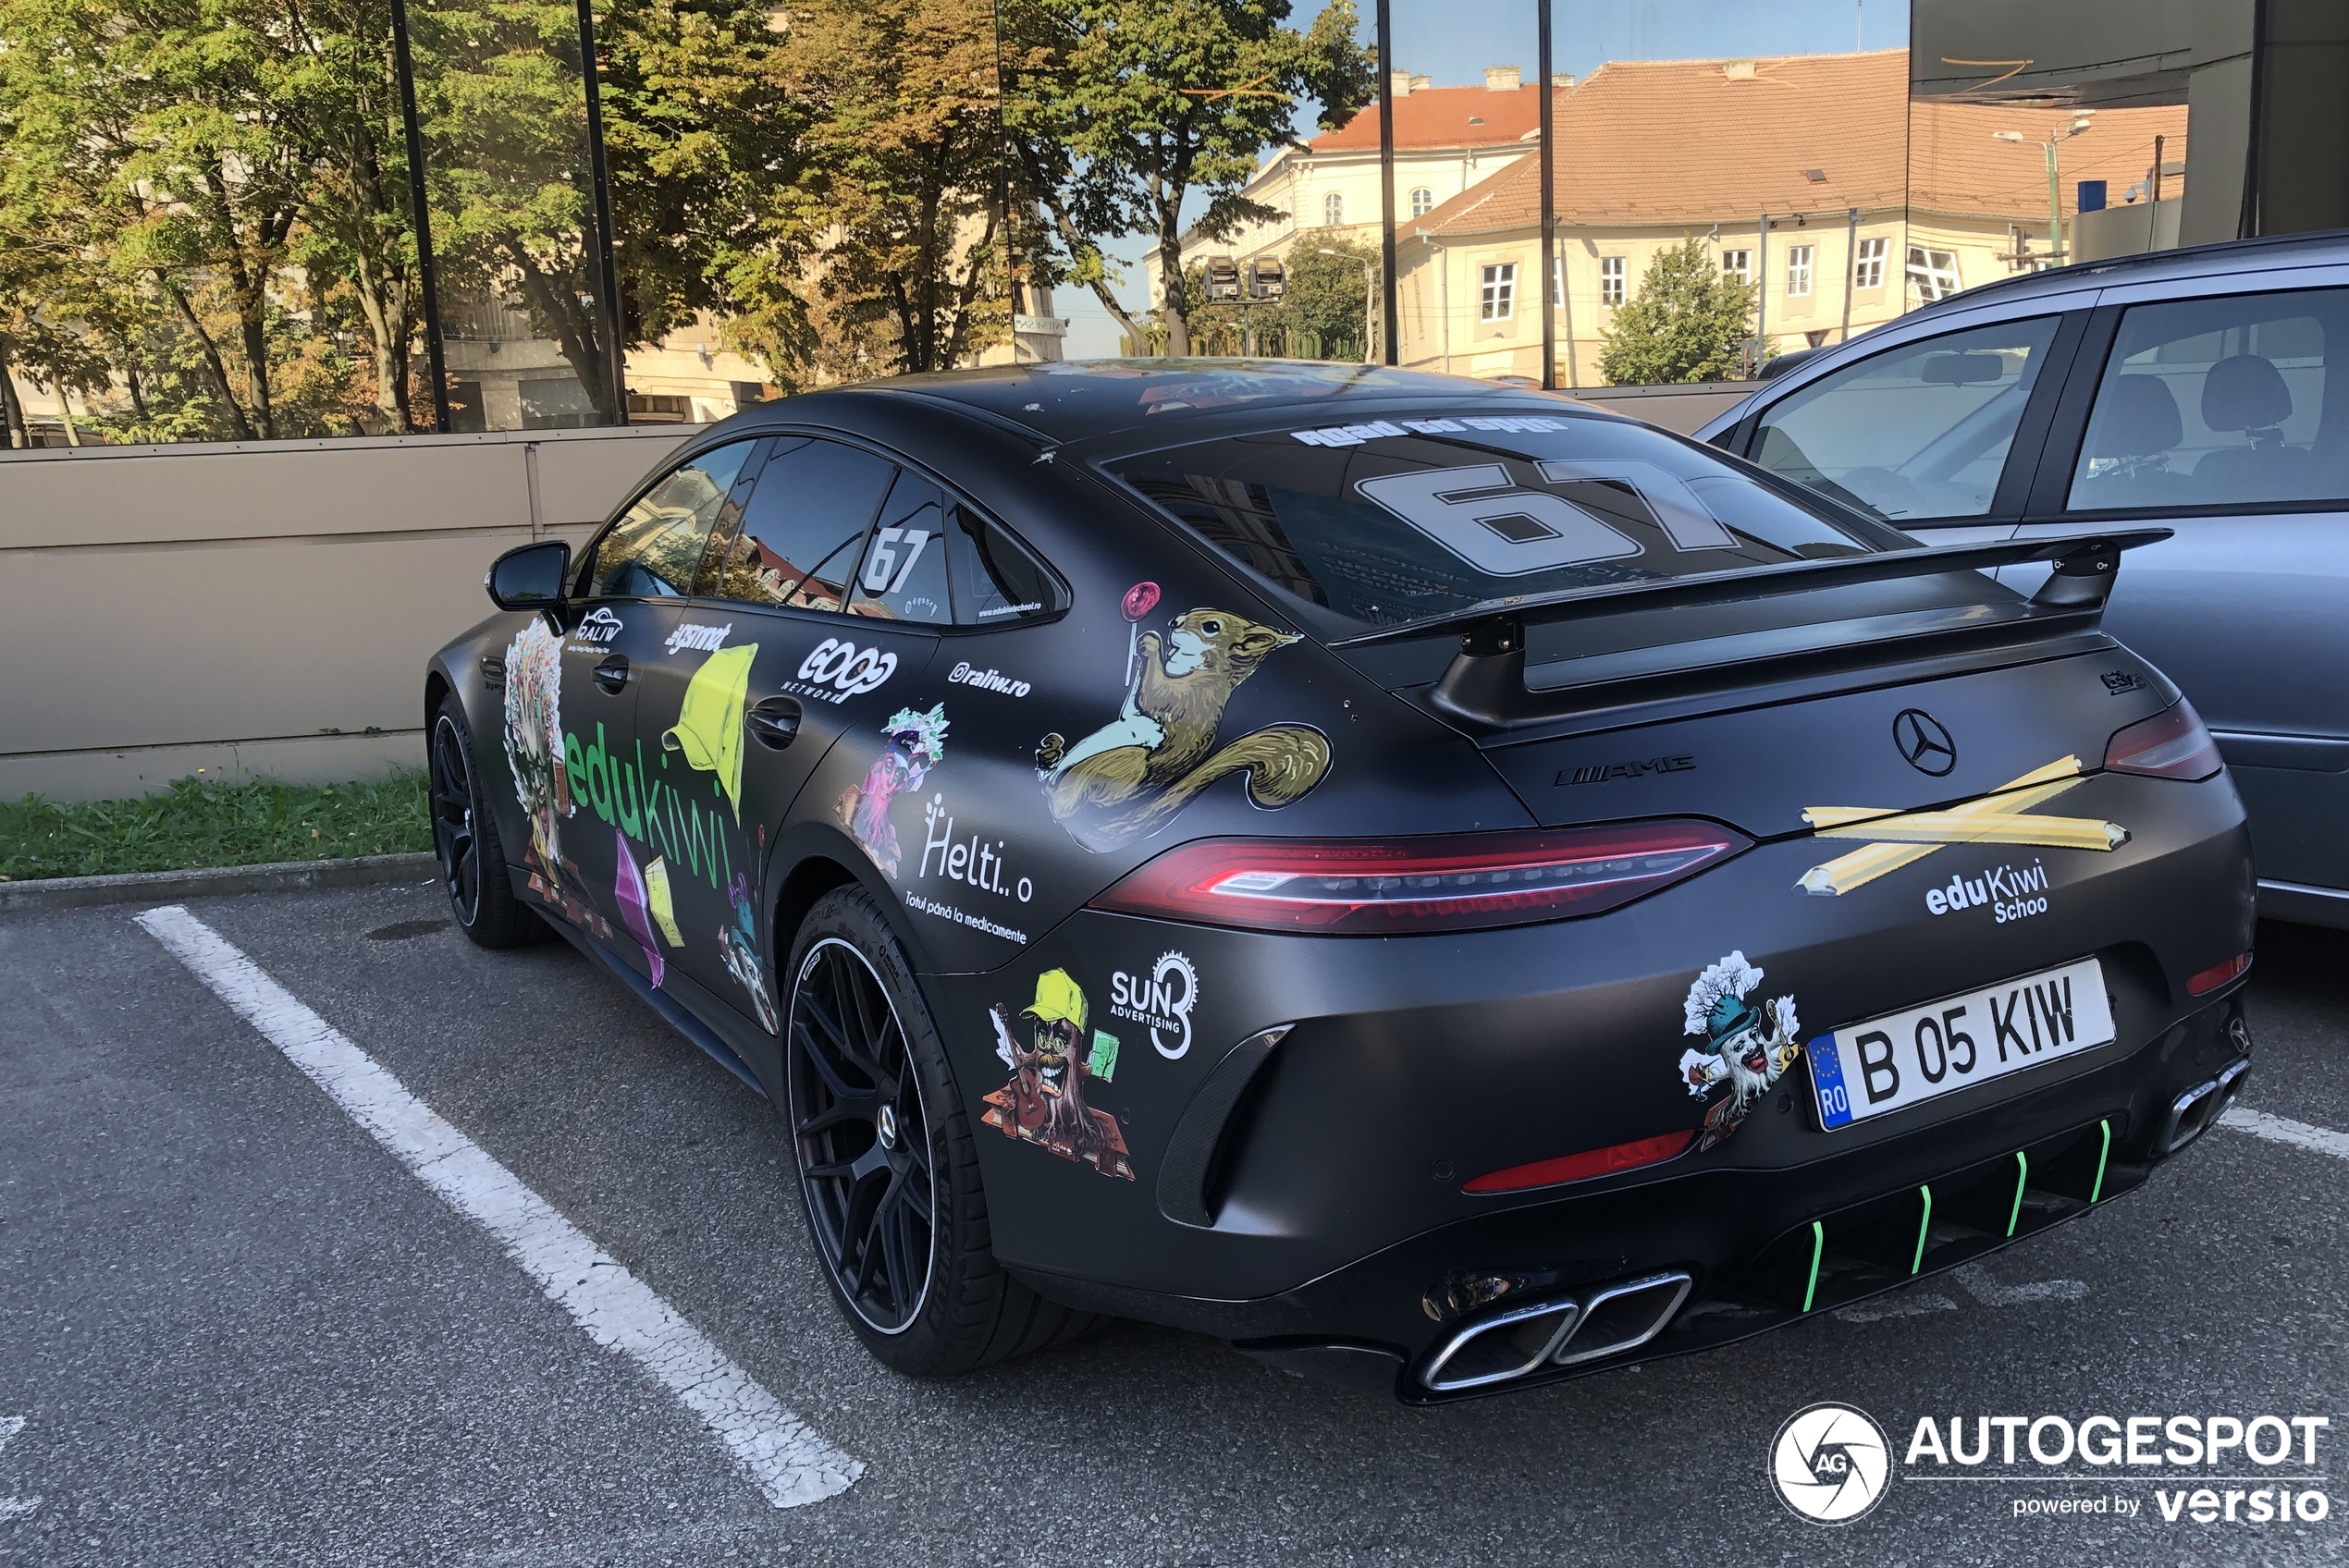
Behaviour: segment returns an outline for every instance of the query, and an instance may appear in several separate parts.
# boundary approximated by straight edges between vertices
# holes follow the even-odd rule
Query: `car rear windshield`
[[[1857,518],[1807,508],[1700,449],[1629,421],[1596,414],[1445,411],[1395,415],[1348,426],[1293,427],[1231,436],[1109,460],[1108,469],[1228,556],[1289,593],[1368,626],[1394,626],[1456,612],[1487,601],[1912,546],[1908,537]]]

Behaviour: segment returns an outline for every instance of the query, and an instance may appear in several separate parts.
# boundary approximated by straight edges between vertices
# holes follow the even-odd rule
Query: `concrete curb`
[[[0,913],[55,910],[129,902],[163,902],[187,898],[310,888],[345,888],[424,881],[437,876],[438,864],[436,854],[418,852],[315,861],[0,883]]]

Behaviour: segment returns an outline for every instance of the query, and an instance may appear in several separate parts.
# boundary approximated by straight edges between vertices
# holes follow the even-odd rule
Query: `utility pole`
[[[450,425],[436,261],[432,243],[424,146],[415,93],[412,59],[404,0],[391,0],[395,67],[400,98],[413,227],[418,253],[418,282],[423,297],[428,373],[432,388],[434,430],[449,434]]]
[[[1395,153],[1393,84],[1394,67],[1391,0],[1377,0],[1375,23],[1379,72],[1379,90],[1382,239],[1381,284],[1384,363],[1396,364],[1398,321],[1396,272]]]
[[[1546,390],[1556,390],[1556,323],[1550,292],[1555,288],[1563,291],[1557,270],[1555,228],[1554,90],[1552,85],[1553,26],[1551,0],[1537,0],[1537,45],[1540,102],[1538,140],[1542,323],[1541,386]]]

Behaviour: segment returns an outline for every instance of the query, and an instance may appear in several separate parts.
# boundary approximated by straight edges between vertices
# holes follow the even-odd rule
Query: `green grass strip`
[[[1921,1271],[1922,1261],[1926,1243],[1933,1201],[1929,1185],[1922,1185],[1920,1189],[1923,1199],[1923,1210],[1912,1269],[1912,1278]]]
[[[179,778],[154,796],[87,802],[62,802],[31,795],[0,805],[0,880],[20,880],[354,857],[432,849],[425,774],[413,768],[370,781],[300,787],[271,781],[233,783],[199,778]]]
[[[2020,1207],[2027,1182],[2028,1163],[2025,1152],[2018,1149],[2015,1155],[2019,1167],[2017,1182],[2010,1220],[2006,1234],[2010,1239],[2014,1235],[2019,1222]]]
[[[1824,1243],[1823,1224],[1815,1219],[1812,1224],[1814,1238],[1814,1250],[1802,1309],[1805,1315],[1812,1310],[1823,1256]]]
[[[2109,1119],[2099,1122],[2102,1140],[2097,1174],[2089,1202],[2092,1206],[2099,1201],[2110,1147],[2111,1136]]]

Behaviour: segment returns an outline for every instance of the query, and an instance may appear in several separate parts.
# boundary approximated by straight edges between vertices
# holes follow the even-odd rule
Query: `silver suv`
[[[2158,252],[2040,274],[1974,289],[1802,361],[1700,430],[1700,436],[1934,544],[1984,542],[2145,521],[2175,530],[2171,541],[2132,553],[2106,610],[2104,628],[2174,678],[2216,735],[2252,817],[2263,915],[2349,929],[2349,235],[2338,233]],[[2045,568],[2007,568],[2000,578],[2029,592]]]

